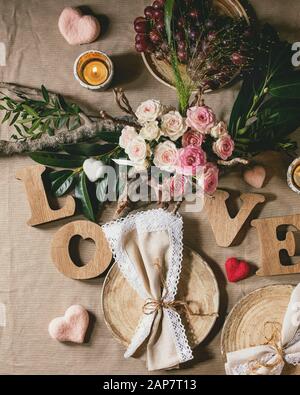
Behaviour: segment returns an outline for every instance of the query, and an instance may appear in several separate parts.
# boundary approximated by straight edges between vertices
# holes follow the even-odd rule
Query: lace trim
[[[135,214],[104,225],[102,227],[113,253],[114,258],[123,275],[141,297],[146,300],[148,296],[138,275],[126,252],[124,251],[122,243],[122,236],[136,228],[140,232],[151,232],[167,230],[170,238],[170,268],[168,272],[166,281],[168,290],[167,301],[175,300],[179,280],[182,267],[183,251],[183,243],[182,239],[183,221],[179,214],[174,215],[162,209],[157,209]],[[179,313],[165,308],[166,317],[168,317],[171,331],[180,363],[185,362],[193,358],[192,351],[189,344]],[[125,354],[126,359],[132,355],[141,344],[146,340],[150,333],[155,314],[141,319],[130,344]]]
[[[189,345],[184,326],[183,326],[181,318],[179,314],[173,310],[168,309],[164,309],[164,311],[169,320],[171,331],[180,363],[183,363],[193,359],[193,354],[190,346]]]

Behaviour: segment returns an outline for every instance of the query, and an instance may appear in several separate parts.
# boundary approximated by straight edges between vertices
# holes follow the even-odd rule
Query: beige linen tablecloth
[[[6,327],[0,327],[0,374],[147,374],[145,365],[137,360],[123,360],[124,349],[114,339],[106,327],[101,313],[100,300],[103,277],[88,281],[76,281],[65,277],[57,271],[50,258],[50,244],[54,234],[67,220],[30,229],[26,224],[30,214],[23,184],[15,179],[16,170],[33,163],[30,159],[19,157],[0,160],[0,302],[6,306]],[[43,84],[52,90],[66,95],[96,112],[101,108],[117,114],[118,110],[114,103],[112,92],[93,93],[81,88],[72,75],[73,62],[80,52],[92,48],[106,51],[112,56],[116,66],[116,78],[114,84],[124,87],[133,106],[149,98],[156,98],[168,104],[176,102],[176,93],[155,81],[145,68],[140,57],[133,49],[134,36],[132,25],[133,17],[142,13],[147,1],[137,0],[92,0],[88,1],[34,0],[0,0],[0,42],[5,43],[7,52],[7,67],[0,67],[0,80],[38,87]],[[224,374],[224,367],[220,352],[220,331],[227,313],[238,300],[251,291],[267,284],[290,283],[297,284],[300,280],[300,275],[266,278],[252,277],[238,284],[228,284],[224,275],[224,261],[231,256],[241,257],[259,268],[259,246],[256,231],[248,226],[240,245],[226,249],[217,247],[210,227],[204,214],[183,213],[185,226],[185,242],[203,256],[212,268],[218,280],[221,298],[221,316],[207,340],[196,349],[194,361],[174,373],[193,374]],[[84,5],[90,6],[94,13],[105,15],[109,20],[108,29],[96,43],[80,47],[70,47],[61,36],[57,28],[58,17],[64,6]],[[263,217],[300,213],[299,197],[288,189],[285,178],[288,161],[276,154],[267,154],[259,159],[268,166],[268,183],[261,192],[266,196],[266,203],[256,211],[256,216]],[[83,304],[93,315],[92,329],[89,342],[84,345],[69,345],[57,343],[49,337],[47,330],[50,320],[62,314],[71,304]],[[261,19],[276,25],[283,37],[300,42],[300,0],[251,0]],[[227,119],[237,91],[237,87],[207,96],[206,102],[217,111],[219,116]],[[254,191],[242,181],[239,173],[233,173],[220,181],[222,186],[238,197],[239,192]],[[1,138],[7,137],[9,131],[5,125],[1,127]],[[85,258],[93,253],[92,248],[83,249]],[[109,219],[112,213],[108,210],[102,220]]]

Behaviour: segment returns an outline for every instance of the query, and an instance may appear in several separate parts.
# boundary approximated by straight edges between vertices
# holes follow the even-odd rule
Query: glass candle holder
[[[74,75],[81,85],[82,86],[88,89],[95,90],[104,90],[108,88],[112,80],[114,72],[113,64],[111,60],[108,55],[101,51],[91,50],[83,53],[77,58],[74,64]]]
[[[298,158],[294,160],[289,167],[287,175],[287,179],[288,185],[293,191],[299,194],[300,194],[300,158]]]

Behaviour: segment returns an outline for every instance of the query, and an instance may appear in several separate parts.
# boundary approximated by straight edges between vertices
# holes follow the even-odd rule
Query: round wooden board
[[[102,306],[105,322],[115,338],[127,348],[135,332],[137,326],[142,315],[142,309],[144,302],[131,287],[118,268],[117,264],[114,264],[110,270],[104,282],[102,293]],[[212,271],[199,255],[185,246],[184,251],[182,271],[178,287],[178,293],[176,299],[190,301],[189,305],[193,311],[200,311],[206,314],[217,313],[219,309],[219,292],[216,280]],[[192,316],[182,315],[183,322],[185,326],[188,339],[192,349],[202,342],[209,333],[217,319],[217,315],[210,317]]]
[[[170,64],[165,61],[157,60],[153,54],[142,53],[142,57],[145,64],[150,73],[160,82],[165,85],[171,88],[175,89],[174,75]],[[245,9],[242,5],[239,0],[214,0],[215,5],[221,14],[224,14],[233,17],[240,17],[245,19],[249,24],[249,17]],[[190,81],[185,69],[185,65],[180,65],[181,70],[184,80]]]
[[[265,334],[265,322],[275,322],[282,323],[294,287],[291,285],[272,285],[254,291],[239,301],[230,312],[223,327],[221,338],[221,351],[225,362],[227,353],[266,343]],[[300,375],[300,366],[296,367],[286,364],[284,369],[283,374],[288,375]]]

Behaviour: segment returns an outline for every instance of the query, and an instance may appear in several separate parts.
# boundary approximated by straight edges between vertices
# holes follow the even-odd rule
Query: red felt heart
[[[250,273],[250,266],[247,262],[243,261],[239,261],[238,259],[234,258],[230,258],[226,261],[225,265],[227,276],[229,282],[237,282],[244,279],[248,277]]]

